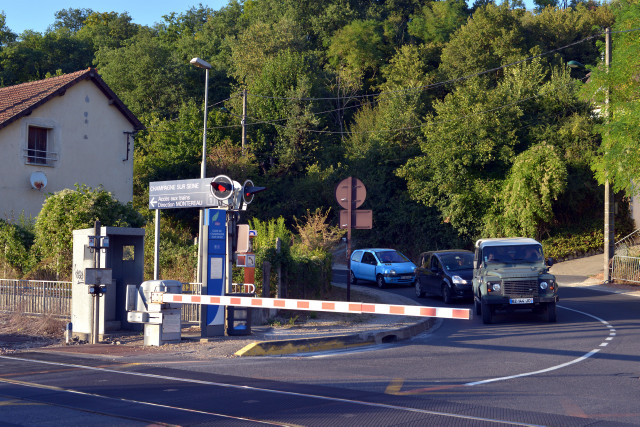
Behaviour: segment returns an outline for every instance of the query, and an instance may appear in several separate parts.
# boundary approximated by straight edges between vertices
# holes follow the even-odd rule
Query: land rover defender
[[[556,304],[558,300],[558,288],[555,276],[549,273],[548,268],[554,263],[551,257],[546,263],[541,244],[532,238],[500,238],[498,239],[482,239],[477,241],[475,247],[473,282],[474,306],[477,315],[481,315],[485,324],[491,323],[495,312],[499,310],[510,312],[522,309],[527,309],[543,314],[549,322],[556,322]]]

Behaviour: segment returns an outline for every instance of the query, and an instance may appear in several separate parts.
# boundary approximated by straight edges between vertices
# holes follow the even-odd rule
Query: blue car
[[[376,282],[379,287],[383,288],[388,284],[393,284],[413,286],[415,279],[415,275],[416,265],[401,253],[393,249],[378,249],[361,249],[353,251],[351,258],[351,265],[350,276],[351,284],[356,284],[358,280]]]

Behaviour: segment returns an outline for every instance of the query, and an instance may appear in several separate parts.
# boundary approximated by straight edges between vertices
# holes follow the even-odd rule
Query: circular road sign
[[[338,204],[345,209],[349,209],[349,203],[354,202],[351,207],[352,209],[356,209],[361,206],[366,198],[366,188],[362,182],[356,178],[350,177],[343,180],[337,185],[335,193]]]

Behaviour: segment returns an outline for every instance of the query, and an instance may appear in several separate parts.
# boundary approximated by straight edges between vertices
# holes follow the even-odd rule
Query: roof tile
[[[126,107],[108,87],[92,67],[84,70],[36,81],[0,88],[0,129],[8,125],[23,116],[28,114],[36,108],[46,102],[54,96],[65,93],[66,89],[80,81],[90,77],[108,98],[115,100],[116,105],[121,111],[137,129],[141,129],[142,125],[138,120]]]

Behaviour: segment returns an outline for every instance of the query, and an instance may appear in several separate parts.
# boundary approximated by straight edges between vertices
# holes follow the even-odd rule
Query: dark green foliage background
[[[267,222],[282,217],[287,230],[309,210],[331,207],[331,224],[337,224],[338,207],[334,195],[336,183],[349,176],[360,178],[368,189],[363,209],[373,210],[373,229],[354,231],[354,247],[385,246],[398,248],[413,258],[425,250],[472,246],[476,237],[521,234],[544,239],[556,256],[598,245],[602,221],[602,183],[609,167],[615,188],[630,194],[629,183],[640,178],[633,144],[637,139],[638,81],[625,70],[638,69],[638,31],[615,35],[614,71],[607,76],[601,67],[602,36],[594,37],[606,27],[629,29],[640,27],[638,0],[616,0],[607,5],[576,1],[564,10],[539,1],[537,11],[526,11],[518,3],[477,1],[470,10],[464,1],[246,0],[233,0],[217,11],[201,6],[173,13],[151,28],[134,23],[128,13],[74,9],[60,10],[48,31],[13,34],[0,13],[0,86],[7,86],[93,66],[147,128],[135,136],[134,206],[147,221],[153,216],[147,208],[148,182],[199,177],[202,142],[203,71],[188,65],[195,55],[210,62],[208,133],[208,176],[225,172],[241,183],[248,178],[269,189],[257,195],[242,219]],[[0,235],[12,264],[29,266],[26,254],[33,243],[39,251],[69,251],[54,235],[84,226],[93,216],[110,217],[113,223],[139,223],[119,207],[107,204],[104,211],[77,212],[57,231],[49,219],[39,217],[33,232],[14,223],[0,223]],[[194,209],[166,212],[167,257],[162,268],[174,269],[170,258],[189,258],[184,274],[192,267],[198,213]],[[619,102],[609,122],[593,114],[593,100],[604,85],[612,88],[612,102]],[[243,89],[248,91],[245,157],[239,158]],[[617,235],[633,228],[624,218],[626,198],[620,193]],[[530,202],[535,215],[516,215],[504,206],[512,199],[525,209]],[[592,80],[585,84],[588,69],[570,70],[565,64],[576,59],[593,70]],[[594,242],[589,245],[567,243],[567,233]],[[523,162],[538,162],[519,175],[511,167]],[[545,184],[523,189],[521,183],[545,180]],[[554,175],[548,175],[536,165],[553,165]],[[80,186],[78,194],[90,195]]]

